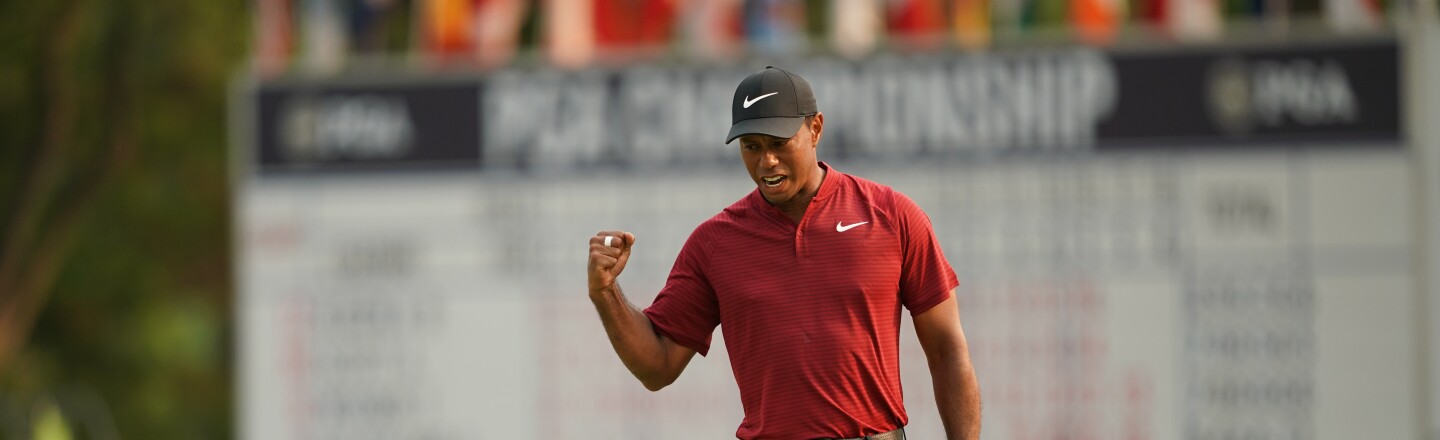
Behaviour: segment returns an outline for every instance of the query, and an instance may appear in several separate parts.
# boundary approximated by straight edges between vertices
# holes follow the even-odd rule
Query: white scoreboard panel
[[[897,166],[835,165],[845,171],[886,182],[913,197],[930,216],[947,256],[962,280],[959,304],[984,394],[986,438],[1059,438],[1416,438],[1421,425],[1416,291],[1410,234],[1414,212],[1405,154],[1392,152],[1100,158],[1039,164],[1025,161]],[[609,346],[583,288],[587,238],[599,229],[623,228],[639,237],[632,262],[621,279],[634,303],[649,304],[691,228],[751,189],[738,163],[735,170],[575,177],[473,176],[454,174],[280,179],[248,185],[242,207],[241,380],[246,438],[730,438],[742,414],[724,349],[695,361],[676,384],[659,393],[648,393],[626,372]],[[904,385],[914,438],[941,437],[924,358],[907,323],[902,339]]]
[[[1083,83],[1108,84],[1115,96],[1087,96],[1097,119],[1089,139],[1069,139],[1046,150],[952,155],[933,143],[897,158],[877,156],[846,106],[832,107],[820,156],[838,169],[893,186],[911,197],[929,214],[946,256],[960,277],[959,306],[984,399],[985,439],[1418,439],[1427,430],[1423,271],[1418,265],[1420,201],[1410,152],[1396,136],[1355,134],[1378,117],[1356,62],[1323,49],[1296,54],[1237,50],[1222,57],[1230,75],[1241,58],[1253,66],[1314,64],[1349,88],[1351,108],[1339,92],[1329,110],[1286,110],[1282,126],[1258,116],[1250,130],[1206,137],[1177,127],[1170,136],[1193,141],[1178,150],[1133,148],[1154,133],[1138,122],[1155,106],[1135,105],[1134,76],[1198,58],[1075,55]],[[639,237],[630,264],[620,280],[634,303],[648,306],[692,228],[754,188],[738,161],[727,157],[630,158],[600,142],[578,154],[592,164],[574,164],[562,146],[590,138],[576,131],[530,137],[514,131],[526,122],[510,113],[497,125],[487,113],[511,108],[510,98],[535,106],[542,87],[509,97],[523,74],[503,81],[387,98],[390,88],[345,84],[297,98],[259,93],[260,127],[248,154],[257,162],[237,175],[239,437],[257,439],[732,438],[742,416],[720,326],[709,358],[696,358],[674,386],[648,393],[618,362],[584,290],[588,237],[602,229],[626,229]],[[907,317],[901,337],[902,370],[911,439],[942,438],[926,364]],[[466,93],[480,90],[470,125],[439,124],[428,106]],[[565,120],[583,119],[588,95],[579,92],[558,102]],[[579,82],[624,89],[626,79],[596,80],[581,72]],[[366,127],[366,141],[332,137],[354,126]],[[1034,65],[1033,59],[992,61],[1004,69]],[[820,91],[834,68],[810,78]],[[526,142],[545,143],[544,153],[527,153]],[[1015,131],[1007,143],[1040,140]],[[448,133],[443,148],[433,147],[436,131]],[[468,158],[485,165],[450,166]],[[272,112],[288,122],[263,122]]]

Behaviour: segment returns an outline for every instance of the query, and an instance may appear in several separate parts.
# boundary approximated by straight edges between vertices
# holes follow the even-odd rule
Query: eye
[[[760,146],[754,143],[742,143],[741,148],[745,151],[749,152],[753,152],[759,150]]]

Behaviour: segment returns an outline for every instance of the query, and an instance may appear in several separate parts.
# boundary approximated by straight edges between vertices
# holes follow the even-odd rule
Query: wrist
[[[589,289],[589,295],[592,300],[597,300],[614,297],[618,292],[618,285],[612,283],[611,285],[598,287],[592,286]]]

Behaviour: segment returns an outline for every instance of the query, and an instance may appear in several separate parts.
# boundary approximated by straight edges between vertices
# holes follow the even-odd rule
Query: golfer
[[[630,303],[617,282],[637,241],[633,233],[603,230],[589,239],[588,292],[620,361],[650,390],[657,391],[675,381],[695,354],[707,355],[715,326],[722,325],[745,416],[735,435],[741,439],[903,439],[908,417],[903,403],[899,361],[899,331],[902,307],[911,313],[920,344],[926,354],[935,397],[948,439],[978,439],[980,419],[980,395],[955,301],[956,275],[943,255],[928,218],[911,199],[889,187],[843,173],[817,160],[817,149],[824,132],[824,117],[806,79],[783,69],[769,67],[742,80],[732,99],[732,124],[725,143],[739,139],[739,157],[758,188],[695,228],[679,253],[667,281],[651,305],[643,311]]]

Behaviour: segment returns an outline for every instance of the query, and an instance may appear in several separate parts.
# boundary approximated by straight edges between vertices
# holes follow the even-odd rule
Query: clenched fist
[[[635,241],[635,235],[622,231],[601,231],[589,239],[588,279],[590,292],[594,293],[613,287],[616,279],[624,269],[630,255],[631,248]]]

